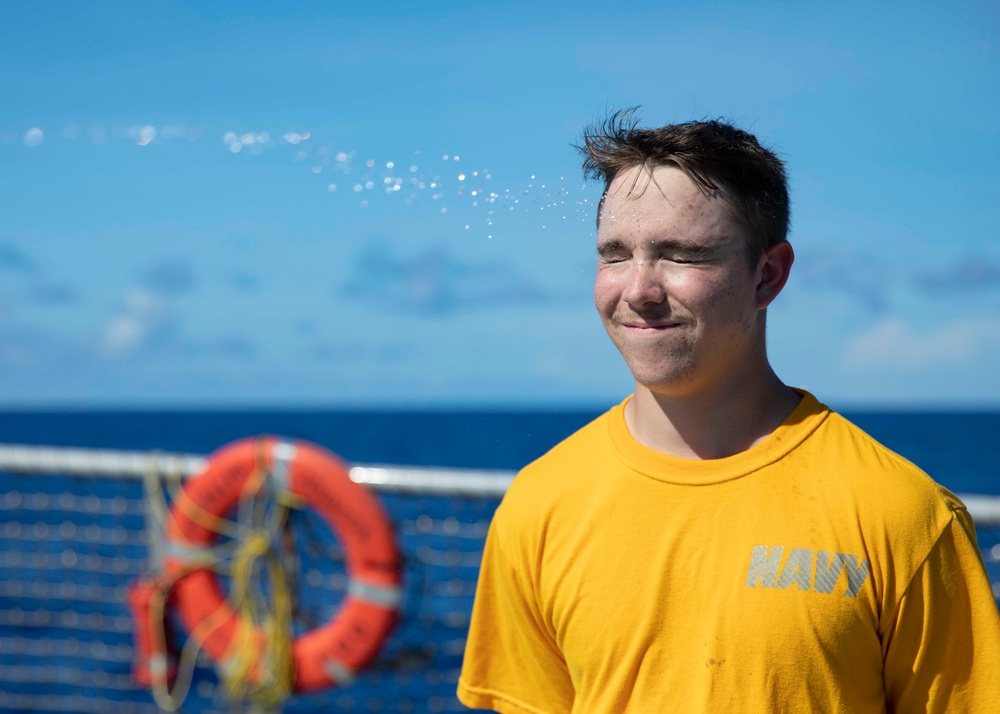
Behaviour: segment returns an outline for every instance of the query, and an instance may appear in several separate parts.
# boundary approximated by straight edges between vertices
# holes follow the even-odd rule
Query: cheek
[[[603,270],[599,270],[596,275],[594,286],[594,302],[599,312],[604,313],[611,309],[612,311],[620,296],[621,290],[618,279],[611,271]]]
[[[693,309],[698,307],[710,308],[715,304],[726,300],[724,293],[729,292],[725,282],[706,273],[690,270],[676,270],[669,277],[669,293],[677,301]]]
[[[738,324],[740,329],[746,328],[748,322],[752,322],[756,313],[754,302],[754,294],[752,289],[747,289],[744,284],[727,281],[721,281],[711,289],[707,289],[700,294],[700,303],[703,313],[712,315],[715,322],[732,324],[735,329]]]

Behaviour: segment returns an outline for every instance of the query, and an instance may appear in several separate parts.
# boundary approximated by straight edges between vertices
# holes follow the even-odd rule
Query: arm
[[[491,526],[486,542],[458,691],[459,699],[469,707],[493,709],[504,714],[559,714],[572,708],[574,692],[566,665],[551,631],[544,623],[528,573],[509,558],[502,544],[501,508]]]
[[[1000,712],[1000,614],[976,543],[973,523],[967,511],[963,508],[954,511],[952,519],[911,581],[900,600],[883,637],[885,691],[889,712]]]

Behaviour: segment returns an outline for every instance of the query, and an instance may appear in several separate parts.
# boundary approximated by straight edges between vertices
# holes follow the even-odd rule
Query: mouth
[[[652,323],[629,322],[621,324],[627,331],[637,334],[652,334],[667,331],[679,327],[681,323]]]

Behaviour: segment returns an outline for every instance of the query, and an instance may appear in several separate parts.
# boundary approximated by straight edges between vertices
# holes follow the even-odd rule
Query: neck
[[[743,374],[695,394],[668,394],[637,384],[634,398],[625,407],[625,419],[631,433],[643,445],[661,452],[687,459],[716,459],[734,455],[750,448],[767,437],[788,417],[800,400],[800,395],[782,383],[768,364],[764,373],[750,380]]]

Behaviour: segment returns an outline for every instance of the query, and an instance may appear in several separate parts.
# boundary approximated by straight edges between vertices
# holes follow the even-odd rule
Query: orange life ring
[[[258,461],[263,458],[274,488],[281,489],[305,501],[322,516],[344,546],[349,585],[340,609],[324,626],[296,637],[292,647],[296,690],[304,691],[351,682],[358,671],[372,660],[395,623],[400,593],[399,555],[389,523],[375,498],[362,486],[350,480],[346,465],[332,454],[304,441],[289,442],[272,437],[237,441],[213,453],[205,470],[187,483],[173,505],[167,528],[167,553],[164,561],[166,573],[179,577],[174,586],[174,603],[188,632],[210,617],[213,625],[202,641],[203,650],[225,670],[231,644],[242,628],[251,628],[259,646],[264,636],[232,609],[213,572],[199,560],[202,550],[214,542],[218,534],[205,525],[206,516],[224,518],[234,508]]]

